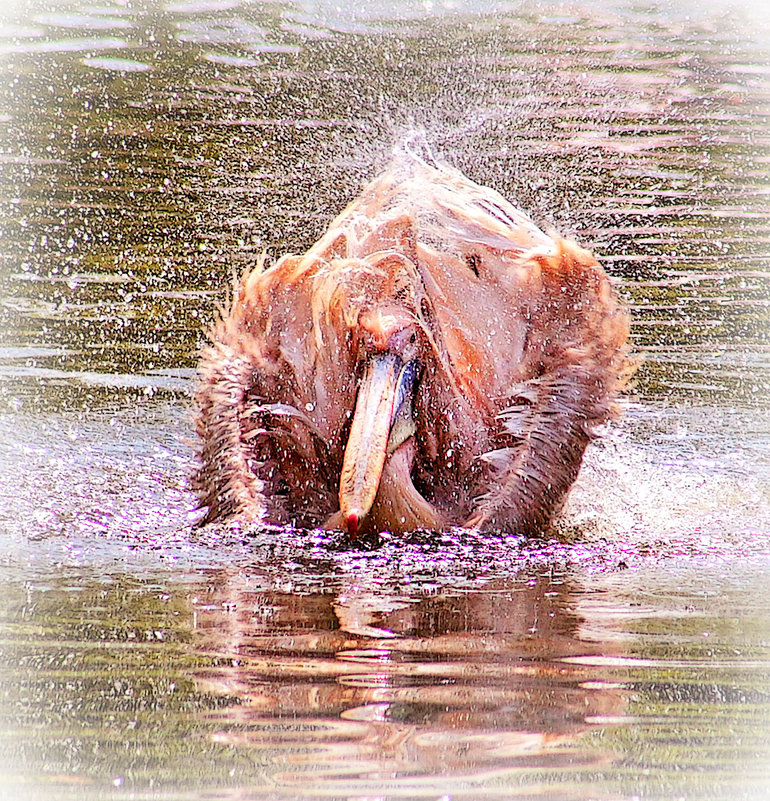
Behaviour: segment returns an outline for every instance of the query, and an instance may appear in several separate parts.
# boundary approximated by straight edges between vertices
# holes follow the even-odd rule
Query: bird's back
[[[322,252],[343,231],[350,239],[351,255],[360,256],[360,244],[368,241],[368,250],[374,244],[371,235],[390,220],[408,217],[413,220],[419,241],[445,251],[461,254],[478,245],[517,255],[534,248],[553,251],[554,240],[542,232],[524,212],[514,206],[493,189],[477,184],[449,165],[433,158],[429,152],[417,153],[407,147],[401,147],[395,154],[385,171],[365,187],[361,195],[346,208],[331,224],[328,232],[310,252]]]

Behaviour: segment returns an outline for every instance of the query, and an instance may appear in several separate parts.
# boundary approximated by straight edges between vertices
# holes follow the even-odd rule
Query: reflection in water
[[[345,584],[335,593],[296,594],[272,590],[257,578],[222,572],[207,574],[205,583],[172,595],[130,582],[110,588],[83,585],[83,606],[64,590],[33,591],[18,608],[8,650],[28,666],[44,667],[44,672],[27,688],[28,698],[5,717],[23,728],[34,724],[25,704],[30,703],[49,722],[52,702],[60,704],[84,744],[71,750],[56,731],[38,733],[26,760],[47,772],[71,773],[87,784],[101,784],[117,774],[130,786],[140,786],[155,769],[184,783],[184,764],[175,746],[168,752],[161,734],[165,726],[179,736],[199,737],[190,747],[212,763],[196,773],[199,780],[221,782],[228,752],[239,784],[274,787],[304,795],[328,786],[338,792],[377,792],[400,786],[419,796],[442,787],[444,792],[493,784],[508,776],[505,785],[540,781],[538,772],[606,763],[607,755],[574,742],[577,735],[591,728],[590,717],[608,719],[623,712],[624,698],[618,685],[586,680],[594,671],[559,661],[567,656],[599,653],[575,638],[579,620],[570,612],[571,596],[563,575],[522,576],[450,593],[382,594]],[[83,642],[75,651],[57,653],[59,638],[38,637],[33,647],[18,638],[20,620],[39,621],[41,612],[62,626],[59,633]],[[76,671],[82,704],[70,710],[68,680]],[[125,759],[111,753],[122,735],[131,750]],[[193,695],[184,673],[196,677]],[[99,640],[109,649],[99,657]],[[134,750],[144,742],[145,756]],[[246,769],[250,758],[259,769]]]
[[[570,611],[570,589],[563,577],[527,575],[485,584],[482,589],[407,596],[382,594],[352,583],[335,593],[307,595],[267,594],[249,589],[248,578],[225,574],[215,580],[216,589],[197,616],[198,641],[206,655],[216,654],[223,666],[198,673],[199,688],[238,699],[238,705],[222,708],[206,716],[218,724],[217,740],[266,753],[275,766],[277,783],[299,785],[329,781],[340,791],[390,790],[402,785],[413,788],[440,776],[444,793],[474,784],[479,787],[509,771],[603,762],[605,756],[572,744],[593,717],[608,718],[622,713],[625,701],[619,688],[597,682],[586,685],[587,671],[561,661],[563,657],[596,652],[575,638],[579,622]]]
[[[666,579],[657,565],[598,576],[551,566],[484,579],[467,577],[446,583],[381,570],[377,554],[350,554],[351,570],[339,572],[315,561],[315,576],[302,591],[291,584],[299,572],[307,582],[312,571],[298,562],[237,570],[201,570],[180,580],[163,572],[141,579],[76,572],[33,585],[9,584],[0,612],[0,786],[16,798],[68,798],[72,787],[84,798],[120,797],[127,792],[201,798],[395,797],[432,798],[443,795],[575,799],[661,797],[764,799],[770,782],[770,696],[766,679],[770,665],[770,611],[755,571],[732,567],[732,577],[720,578],[703,562],[669,560]],[[425,574],[432,570],[437,553],[422,547]]]

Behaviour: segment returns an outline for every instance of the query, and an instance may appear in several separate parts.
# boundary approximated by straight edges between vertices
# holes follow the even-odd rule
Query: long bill
[[[359,389],[350,432],[345,451],[340,481],[339,501],[342,520],[351,537],[355,537],[362,521],[371,509],[377,494],[387,454],[405,439],[407,426],[401,423],[406,408],[411,423],[411,393],[415,368],[409,363],[405,364],[397,354],[386,353],[373,356],[367,364]],[[401,439],[396,443],[389,443],[392,431]]]

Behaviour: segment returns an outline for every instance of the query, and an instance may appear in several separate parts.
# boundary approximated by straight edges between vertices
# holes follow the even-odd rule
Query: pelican
[[[630,372],[627,343],[629,316],[596,258],[570,240],[547,234],[494,190],[478,185],[450,166],[429,156],[405,151],[332,222],[326,234],[303,255],[285,255],[269,268],[260,263],[238,286],[230,306],[215,325],[201,358],[196,423],[200,439],[199,464],[194,480],[206,522],[228,518],[348,531],[350,537],[385,531],[394,533],[459,526],[485,531],[535,535],[546,530],[576,478],[587,445],[616,408],[616,398]]]

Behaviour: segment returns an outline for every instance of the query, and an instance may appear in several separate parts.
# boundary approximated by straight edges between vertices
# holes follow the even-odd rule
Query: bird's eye
[[[412,332],[409,338],[409,340],[410,344],[414,344],[416,342],[417,336],[415,332]]]
[[[427,298],[423,297],[420,302],[420,310],[423,318],[427,321],[431,320],[432,316],[432,312],[430,304]]]

